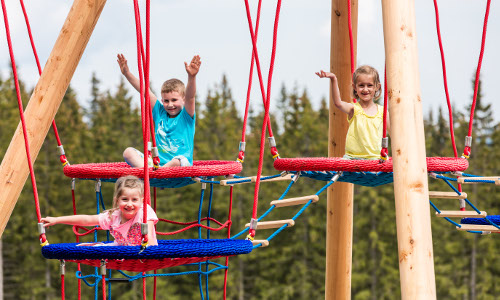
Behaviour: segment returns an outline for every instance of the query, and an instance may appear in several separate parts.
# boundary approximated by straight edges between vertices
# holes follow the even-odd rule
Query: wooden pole
[[[353,184],[338,182],[328,189],[327,202],[326,254],[325,299],[336,299],[343,300],[351,298],[352,245],[353,207]],[[352,98],[349,31],[348,26],[348,8],[346,0],[332,0],[331,27],[331,51],[330,70],[337,75],[342,100],[350,102]],[[345,141],[348,127],[347,116],[334,106],[331,94],[332,88],[330,85],[329,151],[329,156],[342,157],[345,153]],[[358,1],[352,0],[351,16],[353,30],[354,52],[354,62],[356,50],[357,22]]]
[[[436,295],[430,215],[424,133],[418,65],[418,55],[414,7],[414,0],[382,0],[383,22],[390,113],[391,123],[391,136],[394,178],[394,185],[398,244],[401,291],[402,299],[436,299]]]
[[[105,4],[107,0],[75,0],[62,28],[53,49],[27,106],[25,112],[26,124],[32,161],[35,161],[46,135],[59,107],[67,88]],[[0,166],[0,237],[1,237],[29,173],[21,124],[19,124]]]

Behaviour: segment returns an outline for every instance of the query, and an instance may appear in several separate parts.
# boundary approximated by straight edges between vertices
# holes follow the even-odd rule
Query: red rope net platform
[[[154,171],[151,167],[149,174],[151,186],[163,188],[178,188],[195,182],[190,178],[197,177],[211,177],[237,174],[242,171],[242,167],[241,163],[234,161],[217,161],[194,161],[193,166],[183,167],[176,167],[160,168]],[[64,167],[63,171],[66,176],[71,178],[88,179],[99,179],[103,181],[114,181],[118,178],[127,175],[133,175],[143,179],[144,168],[136,168],[130,167],[126,162],[115,162],[113,163],[96,163],[68,165]]]
[[[336,171],[359,172],[393,172],[393,168],[392,157],[380,164],[378,160],[352,160],[335,157],[320,157],[316,158],[282,158],[274,160],[274,168],[280,171]],[[443,157],[427,157],[426,159],[428,172],[442,172],[463,171],[468,168],[468,162],[465,158]]]

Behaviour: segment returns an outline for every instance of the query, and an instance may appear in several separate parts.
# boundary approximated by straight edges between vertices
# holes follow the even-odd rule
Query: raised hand
[[[201,64],[201,60],[199,55],[195,55],[192,59],[190,63],[184,62],[186,71],[187,72],[189,76],[196,76],[199,71]]]
[[[335,74],[330,72],[326,72],[322,70],[319,71],[321,72],[315,72],[315,74],[321,78],[325,78],[336,79],[336,75]]]
[[[117,57],[117,61],[118,63],[122,74],[125,75],[129,72],[129,68],[127,62],[127,61],[123,54],[118,54]]]

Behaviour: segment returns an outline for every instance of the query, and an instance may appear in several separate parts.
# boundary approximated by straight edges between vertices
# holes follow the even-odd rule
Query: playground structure
[[[398,124],[392,132],[393,164],[399,248],[400,258],[401,286],[403,299],[413,299],[436,298],[428,201],[427,174],[424,141],[416,56],[416,38],[413,12],[407,7],[413,7],[412,2],[383,1],[388,84],[390,108],[393,124]],[[105,1],[86,1],[93,4],[89,6],[77,0],[73,7],[26,110],[27,129],[33,161],[38,152],[83,50],[104,5]],[[329,192],[328,211],[332,213],[328,220],[328,228],[332,228],[327,236],[327,264],[326,299],[348,299],[350,295],[350,275],[350,266],[352,243],[352,183],[338,183]],[[23,139],[20,125],[4,158],[0,172],[1,178],[0,189],[6,196],[2,198],[2,215],[0,227],[3,231],[28,173],[24,167],[24,159],[21,153],[14,151]],[[346,7],[344,1],[332,1],[332,35],[342,38],[332,38],[332,53],[343,53],[349,43],[342,40],[346,35]],[[345,119],[332,106],[329,151],[331,156],[340,157],[344,149],[344,139],[347,128]],[[332,55],[331,69],[338,74],[341,81],[350,81],[351,71],[346,63],[346,56]],[[307,196],[303,199],[293,199],[292,202],[307,203],[318,197]],[[347,90],[341,90],[344,99],[349,99],[350,91],[346,85]],[[272,224],[278,228],[293,222]],[[351,12],[356,20],[356,4]],[[464,170],[467,166],[461,165],[457,170]],[[283,169],[290,171],[288,162]],[[412,224],[424,224],[415,228]],[[404,67],[408,72],[399,72]],[[413,136],[404,133],[415,132]],[[332,202],[333,198],[343,200]],[[57,82],[56,86],[47,83]],[[60,68],[64,64],[68,69]],[[254,180],[260,179],[260,173]],[[237,184],[233,181],[225,184]],[[80,22],[70,22],[76,19]],[[397,15],[401,18],[390,17]],[[260,245],[266,244],[263,240]]]

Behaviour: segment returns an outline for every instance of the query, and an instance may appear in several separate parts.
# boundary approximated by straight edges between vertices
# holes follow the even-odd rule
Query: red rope
[[[262,129],[261,137],[261,141],[258,170],[254,193],[254,199],[252,217],[253,219],[257,219],[257,215],[258,195],[260,183],[260,178],[262,173],[263,159],[264,150],[265,142],[265,138],[266,126],[269,121],[269,117],[270,97],[272,77],[273,72],[276,49],[277,35],[278,24],[279,20],[279,15],[281,4],[281,0],[278,0],[276,11],[273,34],[273,42],[270,65],[269,69],[267,94],[265,98],[265,106],[264,104],[265,111]],[[245,0],[245,4],[247,12],[247,16],[249,23],[250,31],[252,38],[252,44],[254,49],[257,65],[259,64],[256,46],[255,36],[253,32],[250,16],[248,4],[248,0]],[[250,229],[250,234],[252,237],[255,236],[255,229]],[[273,156],[278,153],[277,152],[272,154]]]
[[[384,93],[383,122],[383,138],[384,140],[387,136],[387,117],[388,103],[387,82],[386,68],[384,66]],[[387,158],[388,156],[388,151],[387,147],[382,147],[380,155],[381,155],[381,158]]]
[[[246,104],[243,123],[242,132],[242,136],[241,140],[244,144],[246,136],[246,129],[248,117],[249,108],[250,104],[250,96],[252,84],[254,64],[255,60],[255,54],[252,50],[251,63],[249,73],[249,77],[247,91],[246,100]],[[258,5],[256,22],[255,29],[255,39],[257,39],[259,26],[260,22],[260,18],[261,6],[262,0],[259,0]],[[245,153],[241,148],[238,157],[239,161],[243,162]]]
[[[65,298],[65,275],[63,274],[61,274],[61,299],[64,300]]]
[[[102,299],[105,300],[106,300],[106,285],[105,274],[102,274]]]
[[[348,27],[349,31],[350,49],[350,59],[351,73],[351,77],[355,70],[354,51],[354,42],[352,24],[352,5],[351,0],[348,0]],[[353,99],[353,103],[356,103],[357,101],[354,97]]]
[[[27,159],[33,191],[37,217],[38,223],[40,223],[41,215],[40,211],[39,200],[34,171],[33,164],[31,158],[29,143],[27,132],[26,124],[24,116],[24,112],[19,83],[11,39],[10,34],[9,24],[5,2],[4,0],[1,0],[1,2],[4,18],[5,27],[6,35],[9,51],[14,79],[15,86],[19,112],[22,126],[26,153]],[[45,234],[40,234],[39,238],[42,244],[46,241]]]
[[[456,146],[454,133],[453,116],[452,108],[448,88],[447,81],[447,77],[446,66],[442,41],[440,29],[439,14],[437,0],[434,0],[434,4],[436,20],[436,27],[439,45],[442,65],[443,76],[443,80],[448,109],[449,115],[449,119],[450,135],[455,157],[458,157],[457,149]]]
[[[245,0],[245,2],[248,24],[249,22],[249,27],[252,43],[253,50],[253,54],[255,57],[255,64],[257,68],[258,75],[260,86],[261,93],[264,105],[265,105],[266,101],[266,97],[265,90],[263,83],[262,73],[261,71],[260,62],[256,45],[257,42],[252,23],[251,18],[249,7],[248,0]],[[268,130],[269,136],[273,136],[272,128],[269,125]],[[270,125],[270,121],[267,121],[269,124]]]
[[[25,20],[26,25],[31,45],[37,66],[39,74],[40,76],[42,73],[42,69],[34,42],[28,16],[25,7],[23,0],[20,0],[20,2]],[[52,126],[54,133],[58,146],[62,145],[58,132],[58,130],[54,119],[52,122]],[[67,160],[64,154],[60,156],[60,160],[63,164],[68,161]]]
[[[134,0],[134,8],[136,28],[137,46],[137,55],[139,75],[140,87],[141,111],[141,116],[143,133],[144,165],[144,205],[150,204],[149,170],[148,163],[148,150],[149,132],[150,128],[149,123],[149,117],[150,103],[146,100],[150,98],[145,95],[145,85],[148,86],[148,83],[144,84],[143,69],[144,68],[146,74],[149,69],[148,65],[149,47],[148,43],[150,38],[146,37],[146,63],[143,67],[143,62],[141,59],[142,51],[142,40],[140,16],[138,1]],[[143,209],[143,222],[147,224],[147,210]],[[142,234],[142,240],[147,243],[148,237],[146,234]],[[145,35],[149,35],[149,30],[147,30]],[[150,94],[147,90],[146,95]],[[150,7],[147,5],[146,10]],[[147,20],[147,25],[150,25]],[[149,3],[149,0],[145,1]]]
[[[73,213],[75,216],[77,213],[76,205],[75,188],[75,179],[72,179],[72,190],[71,188],[72,195]],[[77,279],[78,291],[78,300],[82,299],[81,298],[81,279],[79,278]],[[79,263],[77,263],[77,270],[81,272],[81,264]],[[76,235],[76,243],[79,243],[79,235]]]
[[[468,133],[468,137],[472,136],[473,121],[474,117],[474,112],[476,104],[479,85],[480,73],[484,52],[486,36],[487,25],[490,7],[491,0],[488,0],[484,19],[481,46],[480,54],[477,67],[475,81],[473,100],[471,107],[469,126]],[[464,149],[464,155],[469,156],[471,152],[470,146],[466,145]]]
[[[208,230],[215,231],[219,231],[230,226],[231,223],[232,222],[228,220],[218,228],[215,228],[200,224],[193,224],[182,229],[176,231],[170,232],[156,232],[157,235],[174,235],[185,231],[192,228],[200,227]]]
[[[161,221],[172,224],[179,225],[185,225],[198,224],[198,221],[186,222],[181,222],[164,219],[160,218],[159,221]],[[209,220],[214,222],[218,224],[218,225],[222,225],[223,224],[219,221],[213,218],[209,217],[205,217],[205,218],[200,219],[200,222]]]
[[[146,281],[145,272],[142,273],[143,277],[143,300],[146,300]]]

